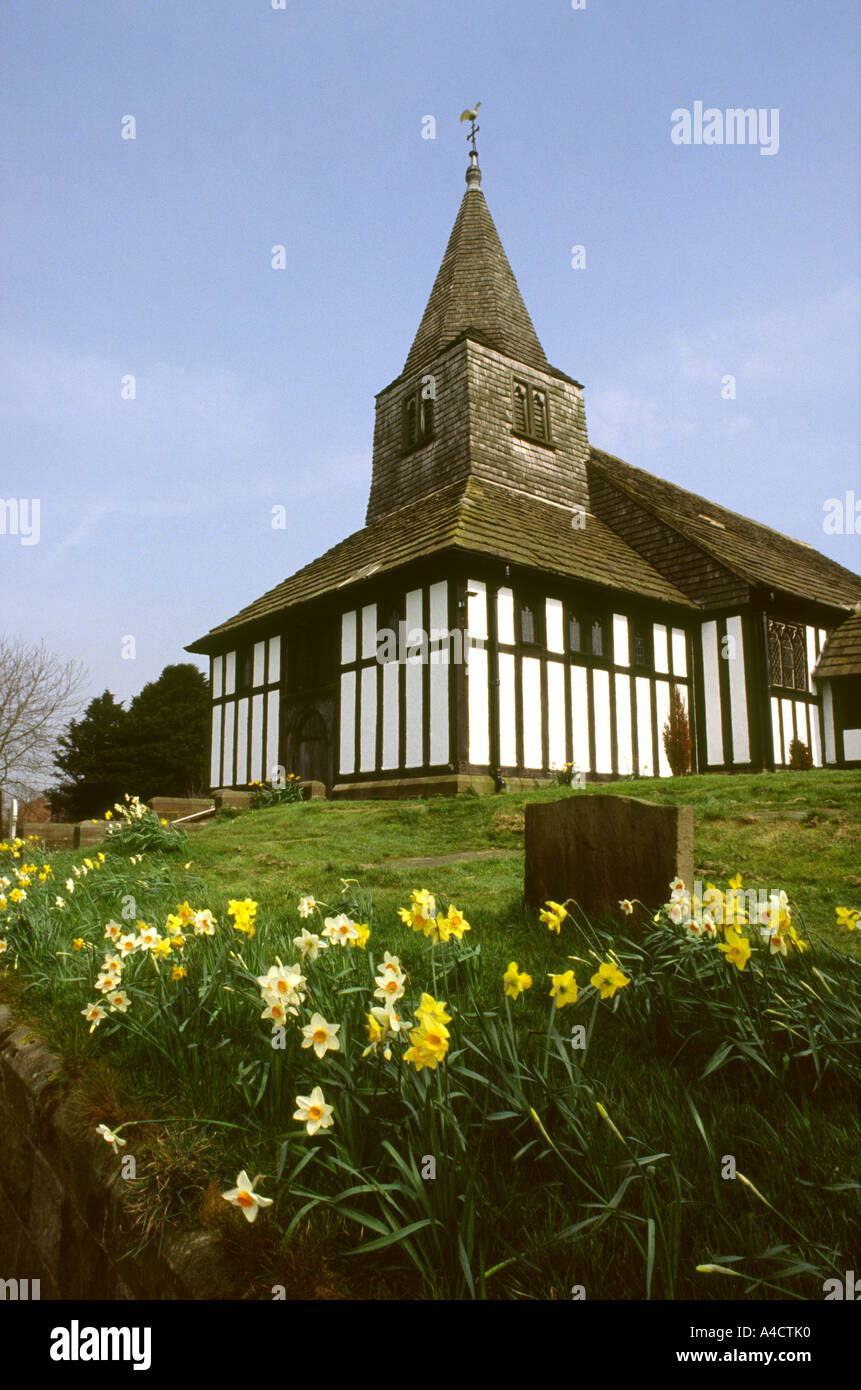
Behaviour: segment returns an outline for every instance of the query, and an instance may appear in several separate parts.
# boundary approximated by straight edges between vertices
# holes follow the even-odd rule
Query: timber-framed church
[[[348,798],[494,791],[550,781],[566,763],[588,779],[670,775],[662,734],[676,686],[691,720],[694,771],[774,769],[787,765],[794,737],[808,746],[814,765],[861,766],[861,578],[810,548],[589,445],[582,384],[548,363],[487,208],[474,143],[463,200],[414,342],[399,376],[377,395],[370,495],[365,526],[187,648],[210,657],[212,697],[211,788],[243,788],[281,768],[298,773],[314,795]]]

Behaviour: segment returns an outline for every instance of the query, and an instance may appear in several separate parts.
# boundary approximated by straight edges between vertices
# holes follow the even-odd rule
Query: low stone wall
[[[231,1297],[229,1274],[218,1256],[218,1236],[202,1231],[182,1235],[166,1232],[159,1252],[154,1245],[132,1259],[126,1252],[135,1244],[125,1207],[126,1193],[119,1156],[83,1120],[73,1095],[61,1080],[61,1063],[26,1029],[17,1027],[8,1008],[0,1005],[0,1280],[5,1280],[5,1298],[11,1297],[9,1280],[18,1281],[22,1296],[34,1297],[34,1280],[38,1280],[40,1299],[180,1299],[200,1300]]]

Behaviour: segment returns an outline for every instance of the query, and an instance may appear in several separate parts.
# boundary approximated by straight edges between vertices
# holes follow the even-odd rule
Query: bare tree
[[[31,794],[39,790],[50,774],[54,745],[73,709],[86,672],[78,661],[64,662],[46,649],[44,642],[38,645],[29,644],[24,639],[0,634],[0,791]]]

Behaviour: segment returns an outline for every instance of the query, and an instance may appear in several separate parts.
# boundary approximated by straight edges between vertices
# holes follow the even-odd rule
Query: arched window
[[[574,614],[569,617],[569,650],[573,652],[580,652],[582,639],[580,618]]]
[[[525,434],[529,433],[527,398],[527,388],[521,383],[515,382],[513,391],[514,413],[514,430],[518,433]]]

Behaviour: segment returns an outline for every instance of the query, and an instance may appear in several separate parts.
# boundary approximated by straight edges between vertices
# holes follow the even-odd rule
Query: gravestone
[[[547,900],[562,902],[572,898],[588,917],[619,917],[619,901],[636,899],[655,910],[669,899],[669,883],[678,877],[692,887],[694,814],[691,807],[658,805],[635,798],[613,795],[576,795],[564,800],[525,806],[525,900],[532,908],[541,908]]]

